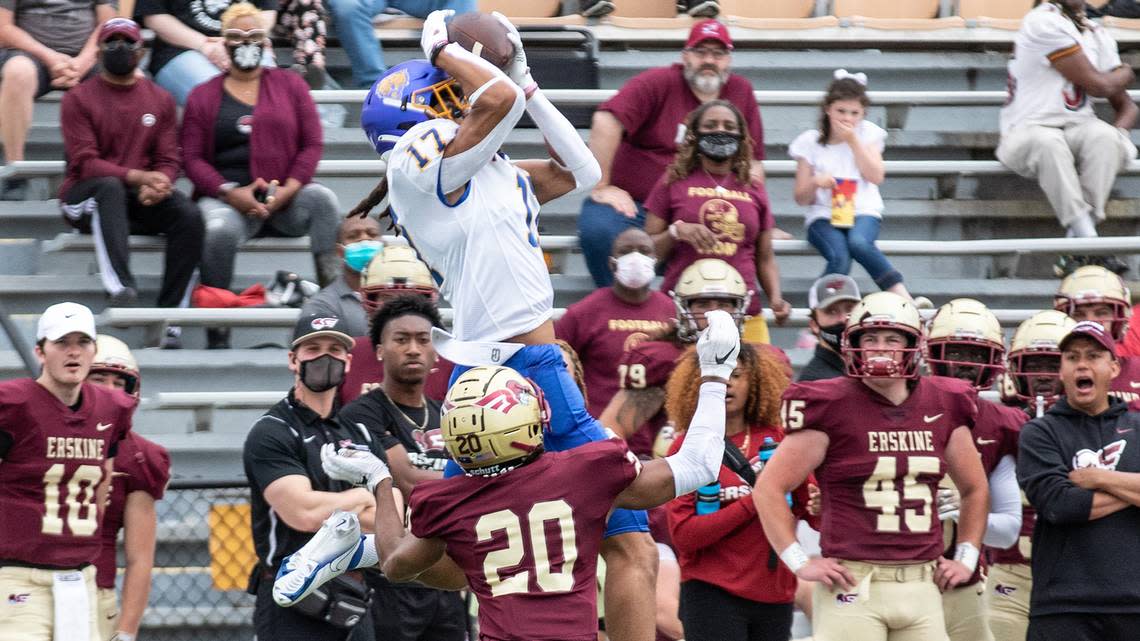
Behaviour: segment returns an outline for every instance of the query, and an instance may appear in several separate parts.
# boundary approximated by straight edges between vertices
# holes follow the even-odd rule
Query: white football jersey
[[[465,341],[501,341],[533,330],[552,316],[553,289],[539,242],[537,223],[539,204],[527,172],[516,167],[505,155],[498,153],[472,177],[457,205],[448,204],[439,186],[440,172],[447,170],[441,153],[458,131],[458,123],[444,119],[434,119],[416,125],[400,138],[389,156],[387,174],[392,215],[401,232],[432,271],[442,294],[454,309],[453,336]]]
[[[1008,65],[1007,98],[1001,113],[1001,130],[1003,134],[1016,125],[1029,124],[1059,126],[1095,117],[1090,98],[1082,88],[1074,86],[1051,65],[1054,61],[1069,55],[1086,55],[1097,70],[1106,72],[1121,64],[1116,43],[1102,26],[1095,24],[1083,33],[1053,4],[1043,3],[1025,15],[1015,39],[1013,57]]]

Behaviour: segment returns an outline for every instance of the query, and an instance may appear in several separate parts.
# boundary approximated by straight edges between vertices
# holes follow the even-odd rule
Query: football
[[[514,46],[508,36],[508,29],[492,15],[488,13],[471,12],[455,16],[448,22],[448,35],[451,41],[455,42],[465,49],[474,53],[502,70],[513,58],[515,54]]]

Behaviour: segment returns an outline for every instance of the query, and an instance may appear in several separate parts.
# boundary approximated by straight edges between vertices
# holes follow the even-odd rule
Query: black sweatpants
[[[1121,614],[1075,613],[1073,614],[1039,615],[1030,617],[1026,641],[1131,641],[1140,638],[1140,614]]]
[[[199,265],[203,248],[204,223],[197,206],[185,194],[175,191],[166,199],[152,206],[139,204],[136,191],[116,177],[101,177],[81,181],[72,186],[65,196],[62,208],[66,221],[84,233],[93,233],[101,280],[105,290],[113,296],[128,287],[139,289],[129,267],[128,234],[165,235],[167,239],[163,280],[157,303],[158,307],[180,307],[188,304],[192,277]]]
[[[793,604],[771,604],[749,600],[730,593],[714,585],[696,580],[691,580],[681,583],[680,604],[680,616],[684,629],[686,641],[786,641],[790,638],[793,615]]]
[[[284,608],[277,605],[272,596],[273,578],[265,577],[258,583],[253,620],[256,641],[371,641],[375,638],[372,632],[372,621],[366,616],[353,630],[345,630],[302,614],[291,608]]]
[[[408,584],[393,585],[378,572],[365,570],[366,584],[374,590],[373,600],[371,606],[376,641],[465,641],[467,634],[467,618],[464,601],[459,592],[434,589]]]

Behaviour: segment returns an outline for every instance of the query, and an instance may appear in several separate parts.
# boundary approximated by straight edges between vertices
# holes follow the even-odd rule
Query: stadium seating
[[[902,19],[923,19],[937,17],[939,10],[939,0],[910,0],[903,2],[896,0],[834,0],[833,14],[838,17],[862,16],[869,18]]]
[[[989,18],[1015,20],[1019,21],[1035,5],[1034,0],[958,0],[958,16],[969,19],[980,19]]]
[[[615,16],[629,18],[673,18],[677,13],[675,0],[614,0],[615,8],[613,14]]]
[[[815,0],[789,0],[781,2],[759,2],[755,0],[720,0],[720,10],[723,15],[733,18],[773,18],[792,19],[807,18],[813,15],[815,7]]]

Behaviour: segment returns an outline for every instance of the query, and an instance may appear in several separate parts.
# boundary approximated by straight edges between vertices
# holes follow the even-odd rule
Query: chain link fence
[[[245,592],[249,574],[255,560],[250,528],[249,488],[244,481],[228,483],[199,483],[173,481],[157,507],[158,524],[155,560],[148,608],[144,616],[139,636],[149,641],[248,641],[253,638],[252,620],[254,597]]]

